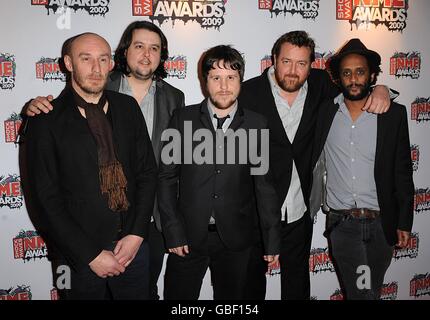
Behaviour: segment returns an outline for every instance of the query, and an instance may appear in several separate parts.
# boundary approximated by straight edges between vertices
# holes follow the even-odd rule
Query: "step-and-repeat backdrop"
[[[197,63],[203,51],[217,44],[231,44],[244,54],[246,62],[246,79],[259,75],[270,63],[270,51],[275,40],[283,33],[299,29],[307,30],[317,43],[315,68],[324,68],[324,62],[348,39],[358,37],[370,48],[382,54],[382,72],[378,81],[400,91],[397,101],[407,107],[415,187],[414,222],[411,239],[407,248],[395,251],[390,268],[386,275],[382,295],[382,299],[430,299],[430,139],[430,58],[429,23],[430,1],[424,0],[160,0],[0,0],[1,24],[3,30],[0,35],[0,284],[0,299],[57,299],[57,294],[52,285],[51,265],[47,259],[47,249],[28,215],[23,195],[19,165],[19,148],[14,144],[21,122],[20,111],[26,101],[38,95],[59,94],[65,84],[65,75],[59,70],[58,61],[64,39],[86,31],[96,32],[106,38],[114,51],[124,29],[130,22],[140,19],[152,21],[162,29],[169,41],[169,59],[166,63],[168,74],[167,81],[184,92],[187,104],[198,103],[202,98],[197,72]],[[316,219],[309,266],[312,288],[312,298],[320,300],[343,299],[323,233],[325,216],[320,212]],[[268,276],[268,299],[280,299],[279,270],[274,269]],[[201,293],[200,299],[213,299],[208,272]],[[163,284],[160,276],[160,290],[162,294]]]

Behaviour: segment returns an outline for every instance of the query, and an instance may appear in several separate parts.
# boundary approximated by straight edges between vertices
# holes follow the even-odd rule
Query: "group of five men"
[[[37,97],[26,107],[26,114],[32,117],[27,126],[26,139],[30,185],[40,212],[45,240],[53,245],[53,265],[67,265],[72,268],[71,287],[59,293],[65,299],[159,299],[157,284],[166,250],[168,254],[164,286],[164,299],[198,299],[204,275],[210,269],[215,299],[264,299],[266,294],[266,274],[268,267],[281,263],[281,299],[310,299],[309,258],[314,216],[322,204],[327,210],[327,234],[342,286],[348,299],[377,299],[395,245],[406,246],[412,224],[413,186],[406,109],[391,101],[385,86],[372,87],[380,71],[380,55],[366,48],[358,39],[352,39],[328,62],[328,72],[310,68],[315,56],[315,44],[305,31],[292,31],[281,36],[272,48],[273,65],[259,76],[244,82],[244,61],[240,53],[230,46],[220,45],[207,50],[202,56],[200,71],[206,98],[202,103],[184,108],[184,93],[161,80],[166,76],[164,64],[168,56],[167,39],[158,27],[148,21],[135,21],[125,29],[115,53],[115,64],[111,59],[109,43],[94,33],[79,34],[64,43],[64,63],[72,79],[59,98]],[[372,272],[372,287],[364,290],[356,287],[357,268],[367,264]],[[254,152],[269,170],[252,171],[256,166]],[[168,132],[178,133],[180,144],[169,138]],[[196,154],[207,161],[186,160]],[[199,144],[210,141],[209,148]]]

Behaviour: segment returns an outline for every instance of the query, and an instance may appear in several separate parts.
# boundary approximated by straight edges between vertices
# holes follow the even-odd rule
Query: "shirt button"
[[[350,160],[353,162],[356,160],[353,158]]]
[[[354,145],[354,141],[353,143],[351,140],[350,145]]]
[[[356,197],[358,195],[354,194],[353,193],[353,197]]]
[[[352,125],[352,129],[356,128],[355,127],[355,125]]]
[[[221,149],[222,149],[222,145],[219,145],[218,148]]]
[[[354,176],[351,178],[354,180],[357,178]]]

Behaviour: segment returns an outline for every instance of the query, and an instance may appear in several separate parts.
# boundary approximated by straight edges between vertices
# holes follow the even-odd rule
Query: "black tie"
[[[222,127],[225,121],[229,118],[230,118],[230,115],[225,116],[227,117],[218,118],[217,114],[214,114],[214,118],[217,119],[217,129],[222,129]]]

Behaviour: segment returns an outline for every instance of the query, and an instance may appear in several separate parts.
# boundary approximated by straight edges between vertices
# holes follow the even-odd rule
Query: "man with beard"
[[[329,240],[331,253],[336,265],[341,286],[347,299],[358,299],[375,300],[379,298],[385,274],[392,260],[393,246],[407,247],[413,220],[413,202],[414,190],[406,107],[393,102],[387,113],[379,115],[363,112],[363,108],[369,96],[370,88],[375,82],[380,70],[381,57],[378,53],[367,49],[359,39],[352,39],[327,61],[327,67],[333,79],[339,86],[342,92],[333,100],[327,101],[320,111],[316,133],[316,143],[314,159],[319,157],[321,152],[326,166],[325,206],[328,210],[326,235]]]
[[[144,118],[135,100],[126,95],[104,90],[110,72],[113,66],[110,47],[106,40],[95,33],[83,33],[68,40],[64,63],[71,76],[71,82],[60,97],[52,102],[54,109],[49,113],[29,120],[26,142],[29,171],[29,181],[37,203],[46,234],[55,250],[54,277],[58,266],[66,265],[70,267],[70,287],[59,291],[61,299],[147,299],[149,271],[148,258],[148,245],[142,241],[148,236],[150,218],[153,208],[156,188],[157,168]]]
[[[173,111],[177,108],[184,107],[184,93],[162,80],[167,75],[163,64],[168,58],[168,42],[162,31],[152,23],[147,21],[135,21],[126,28],[121,38],[115,53],[115,68],[108,78],[107,89],[130,95],[138,102],[144,116],[153,148],[157,163],[159,163],[161,147],[161,134],[168,124]],[[166,251],[161,231],[160,217],[157,204],[155,204],[149,231],[149,237],[144,240],[148,242],[150,249],[150,299],[159,300],[157,284]],[[53,99],[51,95],[47,97],[38,97],[31,101],[26,111],[27,116],[31,116],[52,110],[52,106],[49,101]]]
[[[246,278],[249,257],[254,241],[254,228],[258,213],[264,245],[264,260],[270,264],[277,264],[280,242],[280,223],[278,201],[268,171],[267,154],[263,154],[263,143],[267,146],[269,140],[262,137],[267,124],[265,118],[247,109],[237,101],[244,73],[244,62],[240,52],[228,46],[221,45],[212,48],[205,52],[201,64],[201,73],[208,96],[202,103],[182,109],[175,110],[169,126],[173,139],[178,132],[180,143],[175,145],[174,140],[163,147],[158,184],[158,200],[163,230],[169,252],[165,275],[164,298],[168,300],[179,299],[198,300],[204,274],[210,268],[215,300],[242,299]],[[257,154],[261,154],[265,163],[266,172],[252,173],[256,165],[248,151],[248,146]],[[204,136],[203,143],[211,145],[201,152],[205,162],[197,161],[196,153],[201,141],[186,141],[190,136]],[[170,143],[174,146],[173,153],[179,154],[177,161],[168,161],[163,155],[167,155]],[[183,160],[190,154],[194,154],[192,163]],[[250,131],[258,132],[252,141]],[[243,133],[248,137],[245,141],[239,136]],[[244,153],[246,158],[242,159]]]
[[[333,98],[337,95],[338,90],[325,71],[311,68],[311,64],[315,58],[315,43],[305,31],[291,31],[278,38],[272,49],[272,58],[274,65],[266,70],[262,75],[244,82],[239,100],[248,108],[263,115],[267,118],[270,131],[270,164],[281,209],[280,214],[282,218],[282,240],[280,260],[281,280],[281,299],[298,300],[308,300],[310,295],[309,257],[312,238],[313,218],[321,205],[309,203],[312,183],[312,148],[318,111],[324,99]],[[247,285],[245,292],[245,298],[264,300],[266,292],[266,276],[267,266],[261,258],[260,238],[256,235],[255,253],[251,255]],[[363,109],[373,112],[384,112],[389,104],[389,96],[386,87],[375,88]]]

